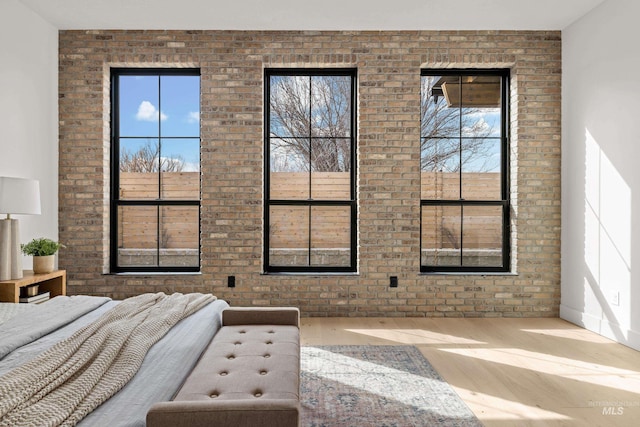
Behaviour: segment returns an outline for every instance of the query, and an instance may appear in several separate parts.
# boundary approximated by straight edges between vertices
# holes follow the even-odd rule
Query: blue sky
[[[199,76],[125,76],[120,76],[120,129],[121,145],[129,150],[135,150],[147,143],[147,139],[122,139],[128,137],[150,137],[155,143],[155,139],[162,134],[161,157],[182,157],[187,164],[186,170],[198,170],[199,160],[199,131],[200,80]],[[169,139],[165,137],[181,137],[181,139]]]

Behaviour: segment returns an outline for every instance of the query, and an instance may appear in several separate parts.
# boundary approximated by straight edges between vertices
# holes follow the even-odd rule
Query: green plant
[[[38,238],[32,240],[26,244],[21,244],[21,250],[25,255],[38,256],[46,256],[53,255],[61,248],[66,247],[62,244],[47,238]]]

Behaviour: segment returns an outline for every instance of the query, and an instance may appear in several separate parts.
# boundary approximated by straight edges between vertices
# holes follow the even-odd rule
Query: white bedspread
[[[76,296],[58,296],[44,303],[30,306],[34,309],[19,313],[0,325],[0,360],[8,354],[21,346],[29,343],[73,321],[109,301],[111,299],[104,297]]]
[[[37,305],[35,304],[26,304],[6,303],[2,302],[4,303],[0,303],[0,325],[4,323],[11,318],[17,315],[25,312],[31,310],[36,309]]]

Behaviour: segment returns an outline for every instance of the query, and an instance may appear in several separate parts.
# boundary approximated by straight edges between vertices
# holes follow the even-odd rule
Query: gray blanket
[[[37,339],[75,320],[81,316],[95,309],[111,299],[104,297],[76,296],[58,296],[45,303],[37,305],[30,305],[32,309],[15,315],[0,325],[0,360],[16,349]]]

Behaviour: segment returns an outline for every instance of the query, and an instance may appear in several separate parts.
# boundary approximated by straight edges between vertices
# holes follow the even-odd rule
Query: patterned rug
[[[477,427],[482,425],[466,405],[439,375],[416,347],[410,346],[318,346],[301,348],[301,427],[400,427],[417,426]]]

